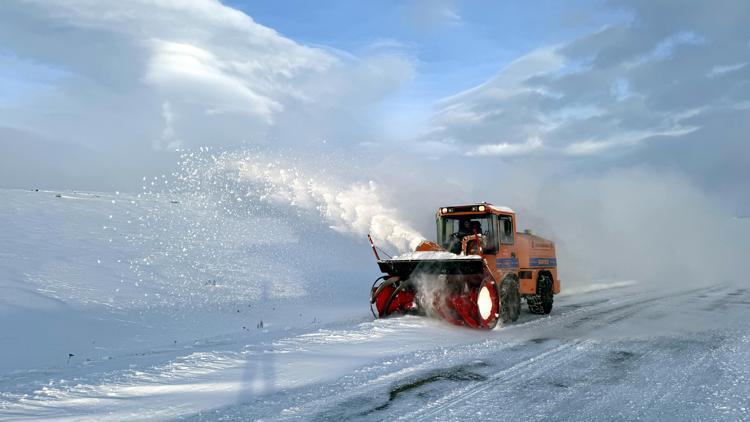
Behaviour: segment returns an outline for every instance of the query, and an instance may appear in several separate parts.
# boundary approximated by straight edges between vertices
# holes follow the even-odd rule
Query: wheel
[[[513,322],[518,319],[520,312],[520,298],[519,285],[516,279],[509,276],[508,278],[504,279],[499,289],[500,303],[500,319],[505,323],[509,321]]]
[[[521,302],[520,289],[518,281],[515,278],[511,279],[511,283],[509,291],[509,316],[511,322],[515,322],[519,317],[520,313]]]
[[[540,274],[537,283],[537,294],[532,296],[527,297],[527,302],[530,312],[535,314],[544,315],[548,314],[551,312],[553,305],[553,283],[551,277],[546,274]]]
[[[476,298],[476,305],[478,321],[481,328],[492,329],[497,325],[500,316],[499,311],[499,300],[495,283],[493,280],[484,280],[480,286]]]

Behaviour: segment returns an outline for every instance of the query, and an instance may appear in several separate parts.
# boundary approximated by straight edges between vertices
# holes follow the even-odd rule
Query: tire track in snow
[[[326,395],[338,397],[337,403],[345,403],[356,397],[361,397],[406,377],[445,365],[445,358],[444,351],[436,350],[419,352],[422,357],[421,362],[414,362],[409,366],[395,369],[388,365],[381,367],[387,372],[369,380],[365,379],[343,386],[337,386],[334,395],[329,387]],[[525,334],[528,329],[535,327],[546,328],[551,325],[557,325],[569,319],[586,314],[600,307],[620,303],[620,300],[605,298],[564,305],[558,309],[566,309],[561,313],[548,317],[531,316],[531,320],[509,325],[496,330],[493,334],[505,335],[517,332]],[[480,342],[451,347],[450,354],[458,360],[475,358],[477,349],[490,349],[495,353],[508,349],[522,347],[527,340],[526,336],[518,341],[511,336],[511,341],[502,337],[489,337]],[[317,412],[325,412],[324,408],[331,408],[331,401],[325,398],[286,409],[282,412],[287,417],[291,419]],[[645,295],[641,293],[628,293],[623,294],[623,298],[630,300],[635,297],[636,301]],[[396,358],[392,356],[386,360],[391,361],[395,359],[402,360],[411,360],[413,356],[403,356]]]
[[[569,353],[567,352],[586,348],[594,342],[589,340],[578,340],[558,346],[524,360],[512,366],[494,374],[485,381],[478,384],[473,384],[453,391],[436,402],[410,414],[401,416],[398,420],[432,420],[438,414],[448,409],[458,403],[463,403],[475,396],[506,381],[526,374],[529,369],[533,369],[536,363],[543,361],[546,365],[544,369],[558,366],[573,358],[578,353]]]
[[[496,337],[490,337],[482,342],[451,347],[449,351],[451,363],[481,358],[476,351],[481,350],[483,354],[495,354],[508,349],[512,350],[526,348],[529,341],[536,343],[538,339],[533,338],[534,333],[538,336],[538,330],[557,332],[559,327],[569,323],[578,328],[594,328],[604,326],[609,323],[607,319],[589,318],[590,313],[612,315],[616,310],[621,312],[616,315],[625,315],[636,305],[648,306],[651,302],[664,298],[655,296],[652,292],[639,292],[624,292],[620,297],[614,298],[588,300],[581,303],[566,304],[557,309],[566,309],[561,313],[546,317],[531,316],[531,320],[506,326],[491,333],[500,335]],[[446,358],[443,353],[413,363],[409,366],[394,371],[387,367],[383,368],[392,371],[370,380],[364,379],[359,383],[353,383],[348,386],[339,386],[335,389],[327,389],[327,395],[337,397],[336,404],[332,404],[329,399],[321,399],[295,406],[287,411],[286,415],[291,419],[300,418],[300,415],[308,415],[317,411],[326,414],[336,413],[333,409],[343,406],[350,407],[357,397],[367,397],[378,393],[389,382],[393,383],[413,375],[446,366]],[[402,356],[391,360],[413,360],[412,356]]]
[[[746,362],[738,352],[744,339],[741,334],[739,340],[723,328],[691,332],[686,336],[679,333],[667,332],[663,335],[633,338],[627,337],[603,345],[603,349],[581,359],[563,377],[569,380],[564,389],[554,389],[554,399],[532,404],[537,420],[547,420],[551,414],[560,420],[735,420],[747,420],[739,415],[748,416],[750,409],[747,393],[750,389],[746,383],[742,388],[742,379],[747,379],[747,367],[737,362]],[[701,305],[734,295],[727,287],[718,287],[667,303],[663,310],[638,315],[642,320],[652,322],[664,318],[686,324],[685,317],[694,313]],[[622,367],[607,365],[607,359],[620,353],[625,354]],[[722,381],[718,381],[724,371],[722,366],[736,372]],[[728,309],[714,308],[726,314]],[[731,387],[717,389],[717,384]],[[517,407],[523,407],[523,403],[516,403]],[[527,414],[529,420],[535,419]]]
[[[362,407],[360,398],[377,396],[387,387],[402,380],[455,363],[459,363],[476,358],[478,353],[493,354],[506,349],[524,349],[529,340],[528,328],[541,327],[585,313],[602,306],[611,306],[609,298],[585,298],[584,301],[559,305],[556,315],[546,318],[523,313],[530,320],[500,328],[492,332],[480,335],[476,332],[464,330],[455,333],[466,333],[467,341],[473,337],[481,340],[410,351],[405,353],[388,355],[346,375],[336,382],[318,384],[299,390],[290,390],[281,394],[284,398],[257,398],[220,411],[206,413],[195,419],[210,420],[212,415],[233,414],[239,417],[250,412],[267,417],[280,418],[286,420],[309,419],[309,415],[329,414],[342,406],[349,408],[351,403],[358,403],[354,407]],[[440,322],[414,317],[406,317],[375,321],[363,325],[355,329],[330,331],[326,330],[280,340],[274,345],[281,346],[284,352],[311,352],[310,345],[327,344],[330,338],[336,343],[348,342],[353,339],[355,343],[368,343],[375,347],[382,347],[380,339],[389,340],[396,339],[396,344],[421,333],[426,329],[435,328],[442,330],[455,328],[439,328]],[[622,297],[641,296],[630,292],[622,292]]]
[[[597,342],[590,340],[584,340],[576,339],[523,360],[490,376],[487,380],[456,389],[432,403],[416,411],[401,416],[397,420],[426,420],[435,419],[437,415],[459,404],[467,402],[471,398],[507,381],[517,378],[532,378],[543,372],[547,372],[577,358]],[[716,289],[712,287],[691,289],[677,294],[664,294],[656,297],[648,293],[621,302],[611,303],[618,306],[612,307],[603,306],[594,308],[594,313],[586,312],[578,318],[568,322],[558,320],[553,323],[563,323],[563,327],[574,329],[586,328],[591,330],[608,326],[624,320],[635,314],[639,310],[647,307],[651,304],[668,298],[675,299],[686,299],[699,292]],[[545,364],[535,369],[533,363],[542,362]],[[598,316],[604,317],[600,319],[591,318]],[[523,372],[530,368],[532,372]],[[567,314],[572,317],[577,313]]]

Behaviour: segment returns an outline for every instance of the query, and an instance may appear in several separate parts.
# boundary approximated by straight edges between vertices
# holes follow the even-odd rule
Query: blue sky
[[[418,71],[408,93],[415,101],[431,102],[481,84],[509,62],[541,46],[563,43],[610,23],[627,19],[627,13],[604,7],[601,1],[537,1],[532,8],[522,2],[422,2],[384,1],[380,2],[346,1],[311,2],[307,1],[250,1],[232,0],[225,3],[246,12],[256,21],[300,42],[358,54],[377,48],[398,50],[413,58]],[[418,17],[427,8],[435,8],[434,15],[421,21]]]

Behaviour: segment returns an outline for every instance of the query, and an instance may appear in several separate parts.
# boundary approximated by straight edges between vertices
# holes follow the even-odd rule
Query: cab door
[[[515,239],[515,219],[513,214],[498,214],[496,220],[496,225],[495,229],[497,234],[498,245],[498,249],[495,262],[496,266],[496,279],[500,282],[509,273],[517,274],[519,267],[519,261],[517,255],[517,251]]]

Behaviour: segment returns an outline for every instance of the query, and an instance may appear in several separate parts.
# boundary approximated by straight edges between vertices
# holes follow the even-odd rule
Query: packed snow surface
[[[370,283],[379,275],[366,240],[328,229],[316,211],[283,214],[276,205],[247,207],[242,186],[220,181],[224,195],[200,197],[175,193],[142,195],[60,192],[0,191],[0,420],[450,420],[686,420],[750,421],[750,291],[746,279],[710,280],[693,287],[660,287],[658,280],[606,282],[580,287],[567,279],[550,316],[539,316],[523,311],[519,321],[487,332],[454,327],[438,320],[411,316],[373,321],[367,308]]]
[[[478,255],[460,255],[445,251],[416,251],[414,252],[406,253],[393,257],[393,260],[440,260],[463,259],[482,259],[482,257]]]

